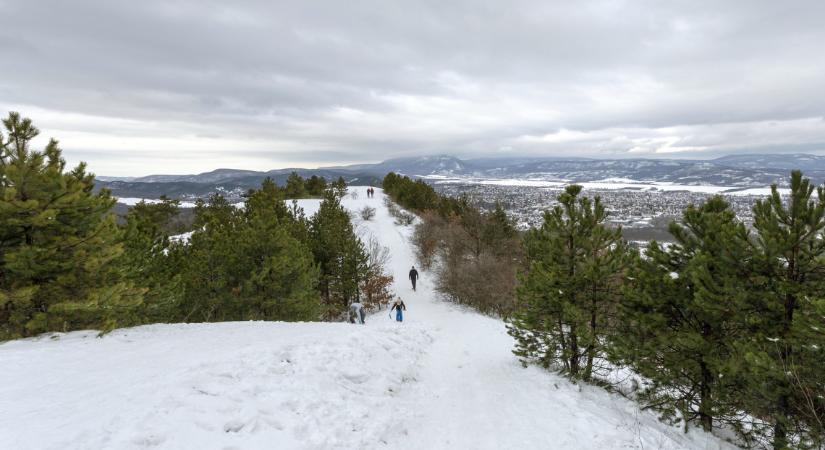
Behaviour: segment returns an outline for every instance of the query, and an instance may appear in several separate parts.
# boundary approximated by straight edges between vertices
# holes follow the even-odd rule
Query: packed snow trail
[[[9,342],[0,346],[0,449],[257,449],[585,449],[608,448],[706,449],[733,448],[716,438],[694,429],[687,433],[659,422],[651,412],[640,412],[634,403],[594,387],[578,386],[538,368],[522,368],[511,352],[512,342],[502,322],[439,300],[432,290],[432,276],[419,268],[418,292],[413,292],[406,276],[415,259],[408,239],[413,227],[397,227],[384,204],[381,189],[369,200],[365,188],[353,188],[343,204],[354,212],[368,205],[377,209],[375,218],[366,222],[356,219],[362,237],[374,236],[391,250],[390,271],[395,277],[395,290],[408,307],[403,324],[397,324],[385,310],[368,316],[365,326],[335,323],[234,322],[230,323],[156,325],[118,330],[98,340],[93,332],[77,332]],[[318,209],[318,200],[300,201],[308,215]]]
[[[433,340],[423,357],[416,381],[400,396],[410,402],[414,417],[398,417],[398,435],[389,441],[387,448],[406,449],[582,449],[611,448],[698,449],[733,448],[715,437],[695,430],[685,434],[680,428],[664,426],[652,412],[640,412],[637,405],[621,397],[608,394],[601,388],[573,384],[558,376],[535,367],[524,368],[512,353],[513,342],[501,320],[482,315],[452,303],[441,301],[434,291],[432,276],[417,266],[421,277],[414,292],[407,277],[409,269],[415,262],[414,250],[409,240],[414,228],[395,225],[384,205],[384,192],[378,189],[372,203],[380,205],[375,220],[361,224],[391,250],[390,266],[395,277],[395,292],[403,298],[408,309],[405,325],[416,325],[427,331]],[[356,210],[364,202],[350,200],[348,207]]]

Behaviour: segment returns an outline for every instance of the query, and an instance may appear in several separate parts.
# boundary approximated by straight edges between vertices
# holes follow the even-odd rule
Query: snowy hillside
[[[260,322],[158,325],[119,330],[99,339],[91,331],[14,341],[0,345],[0,448],[5,449],[329,449],[589,449],[602,448],[716,449],[733,447],[696,429],[686,433],[658,422],[654,413],[639,411],[634,403],[594,387],[574,385],[555,375],[536,368],[523,369],[511,352],[512,342],[502,322],[438,300],[431,290],[431,279],[423,271],[418,292],[412,292],[405,279],[414,254],[407,240],[413,229],[395,225],[383,203],[383,194],[377,189],[375,199],[368,199],[363,188],[357,188],[358,198],[348,197],[343,204],[354,211],[368,204],[378,209],[374,220],[358,224],[363,237],[372,234],[391,249],[391,270],[396,278],[396,291],[409,307],[404,324],[392,322],[385,310],[368,317],[366,326],[337,323],[282,323]],[[308,215],[317,209],[318,201],[302,201]]]

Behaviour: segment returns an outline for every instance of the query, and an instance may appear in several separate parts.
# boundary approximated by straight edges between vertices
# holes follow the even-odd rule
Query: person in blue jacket
[[[403,321],[403,314],[402,310],[405,311],[406,307],[403,301],[399,296],[395,302],[393,306],[390,311],[395,310],[396,312],[396,321],[401,322]]]

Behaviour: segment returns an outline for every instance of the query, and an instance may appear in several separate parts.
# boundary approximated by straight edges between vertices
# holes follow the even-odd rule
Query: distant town
[[[646,241],[654,239],[662,241],[670,241],[670,236],[667,230],[668,223],[679,218],[687,205],[701,203],[714,194],[705,192],[670,190],[600,189],[586,188],[585,194],[592,197],[599,196],[609,213],[609,222],[614,225],[623,227],[626,238],[630,240]],[[523,230],[541,225],[543,212],[556,205],[556,198],[563,188],[553,187],[516,186],[462,183],[433,183],[434,188],[443,194],[454,197],[467,195],[473,203],[486,210],[493,209],[498,202],[515,221],[518,227]],[[763,195],[722,194],[734,209],[739,218],[749,226],[752,222],[752,207]]]

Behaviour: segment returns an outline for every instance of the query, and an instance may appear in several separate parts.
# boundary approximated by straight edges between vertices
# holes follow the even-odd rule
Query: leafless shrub
[[[389,199],[389,197],[385,197],[385,204],[387,207],[389,212],[395,219],[395,225],[407,226],[412,224],[415,220],[416,216],[402,209],[396,204]]]
[[[389,261],[390,256],[390,252],[388,247],[381,245],[379,240],[374,235],[370,235],[366,243],[366,247],[368,255],[368,264],[370,268],[377,267],[385,268]]]
[[[366,206],[359,211],[361,219],[365,220],[363,221],[368,221],[374,218],[376,213],[376,209],[368,206]]]
[[[456,257],[452,254],[449,262],[442,265],[438,273],[437,290],[458,303],[471,306],[482,312],[490,314],[505,315],[512,311],[515,301],[516,273],[517,265],[488,253],[483,253],[478,258],[470,257]]]
[[[415,244],[416,254],[419,264],[424,270],[430,270],[438,254],[438,250],[442,247],[443,233],[446,227],[445,221],[435,213],[426,213],[422,216],[422,220],[415,228],[412,238],[413,243]]]
[[[382,305],[388,304],[391,299],[395,297],[391,289],[394,278],[386,273],[386,266],[389,261],[389,248],[381,245],[379,241],[372,234],[366,242],[366,246],[368,257],[368,267],[366,275],[362,281],[360,287],[363,297],[363,303],[368,310],[381,309]]]
[[[473,307],[485,313],[503,315],[510,313],[513,309],[515,302],[516,273],[521,264],[520,247],[517,237],[493,242],[484,242],[478,230],[483,228],[483,217],[466,217],[462,220],[455,218],[447,220],[434,213],[421,215],[421,221],[416,227],[413,237],[419,263],[425,270],[435,266],[436,290],[455,302]],[[470,220],[480,222],[475,225]],[[435,261],[441,262],[436,267]]]
[[[397,225],[406,226],[412,225],[414,222],[416,217],[408,212],[401,211],[396,218],[395,222]]]

